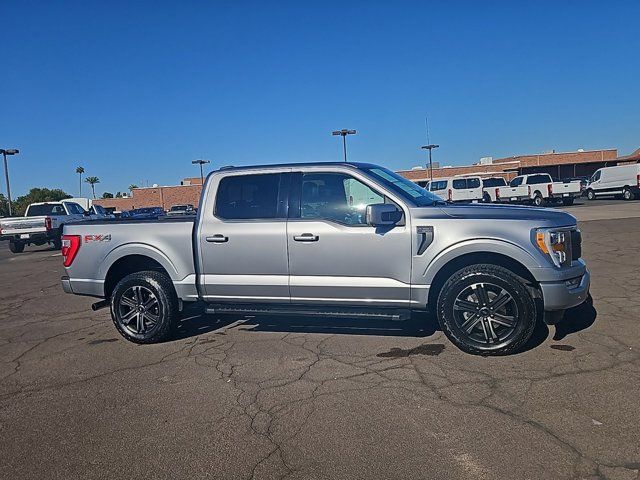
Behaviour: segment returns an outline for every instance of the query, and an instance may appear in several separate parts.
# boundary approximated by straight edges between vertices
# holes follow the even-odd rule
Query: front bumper
[[[542,292],[544,307],[544,311],[556,311],[563,310],[574,307],[583,303],[588,298],[590,283],[590,275],[589,271],[585,269],[581,277],[577,277],[563,281],[547,282],[541,282],[540,285]],[[575,284],[570,281],[580,278]]]

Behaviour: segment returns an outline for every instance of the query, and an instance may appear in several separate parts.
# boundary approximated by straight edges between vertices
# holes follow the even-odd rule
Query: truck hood
[[[575,217],[563,211],[547,208],[536,208],[524,206],[498,205],[466,204],[450,204],[445,206],[438,206],[437,209],[441,214],[435,214],[434,207],[417,208],[414,213],[414,217],[427,219],[436,217],[440,218],[444,218],[476,220],[507,220],[531,222],[535,226],[546,227],[575,226],[577,222]]]

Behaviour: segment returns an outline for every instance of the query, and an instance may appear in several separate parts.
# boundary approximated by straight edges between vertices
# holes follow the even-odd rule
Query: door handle
[[[208,236],[205,238],[207,242],[219,243],[223,243],[228,241],[228,237],[221,234],[217,234],[212,236]]]
[[[300,235],[298,235],[293,237],[295,241],[304,242],[314,242],[319,240],[319,236],[311,234],[312,233],[304,233]]]

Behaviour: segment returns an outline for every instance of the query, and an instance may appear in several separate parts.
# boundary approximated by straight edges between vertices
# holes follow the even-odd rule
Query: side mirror
[[[366,206],[366,223],[371,226],[391,226],[396,224],[402,219],[402,212],[395,205],[389,204],[372,204]]]

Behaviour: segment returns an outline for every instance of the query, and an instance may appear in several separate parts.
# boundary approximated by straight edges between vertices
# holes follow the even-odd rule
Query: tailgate
[[[5,235],[31,234],[36,233],[44,233],[47,231],[46,224],[46,217],[19,217],[21,218],[7,219],[0,221],[0,234]]]
[[[580,182],[563,183],[556,182],[552,184],[552,193],[555,195],[565,194],[569,194],[573,193],[576,194],[581,192]]]

